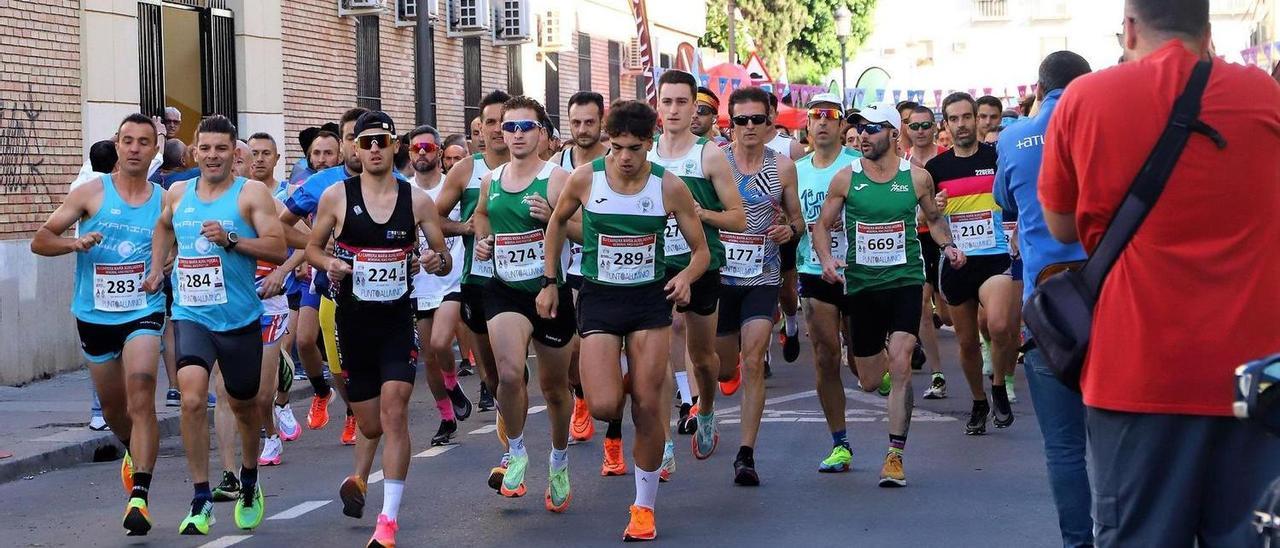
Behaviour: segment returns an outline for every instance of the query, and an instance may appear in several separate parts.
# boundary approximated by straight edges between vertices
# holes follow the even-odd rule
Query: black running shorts
[[[885,348],[886,338],[891,334],[897,332],[909,333],[913,336],[918,336],[922,305],[922,285],[910,285],[893,288],[863,291],[845,297],[842,312],[849,318],[852,334],[852,348],[855,357],[868,357],[876,355]]]
[[[243,327],[221,332],[212,331],[196,321],[174,320],[176,360],[176,367],[180,369],[187,366],[199,366],[210,372],[216,363],[221,371],[227,393],[233,398],[239,400],[250,400],[257,396],[260,384],[263,348],[261,324],[259,318]]]
[[[507,313],[519,314],[527,319],[533,327],[532,339],[551,348],[561,348],[571,342],[576,330],[576,316],[571,290],[565,286],[558,287],[558,305],[555,318],[549,319],[541,318],[537,313],[536,294],[530,294],[510,287],[494,278],[486,285],[484,295],[487,320],[491,321],[500,314]]]
[[[576,308],[578,312],[578,333],[583,337],[601,333],[622,336],[635,332],[669,326],[672,322],[672,305],[666,298],[665,282],[658,282],[637,286],[616,286],[600,284],[585,279],[579,294]]]
[[[360,307],[344,312],[345,303],[339,303],[335,315],[335,321],[339,358],[347,382],[348,402],[362,402],[378,397],[385,382],[400,381],[413,385],[416,375],[418,341],[413,312],[410,306],[390,306],[373,309]]]
[[[995,255],[981,255],[967,256],[966,265],[958,270],[951,268],[949,261],[941,261],[938,287],[949,305],[960,305],[978,298],[980,287],[990,278],[1000,275],[1010,275],[1011,260],[1008,254],[999,254]]]

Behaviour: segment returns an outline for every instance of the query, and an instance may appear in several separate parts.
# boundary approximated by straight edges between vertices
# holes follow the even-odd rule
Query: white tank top
[[[766,147],[771,149],[785,157],[790,158],[791,144],[793,139],[781,133],[777,133],[773,139],[766,143]]]
[[[445,237],[446,247],[450,253],[452,268],[449,274],[443,277],[428,273],[420,272],[414,276],[411,298],[428,301],[423,303],[425,307],[417,306],[418,310],[428,310],[436,308],[445,295],[460,291],[461,278],[463,273],[463,256],[464,248],[461,236]],[[443,179],[436,186],[425,191],[433,201],[437,199],[443,188]],[[454,221],[460,221],[461,206],[459,201],[449,214],[448,218]],[[428,243],[424,235],[419,234],[419,253],[428,249]]]

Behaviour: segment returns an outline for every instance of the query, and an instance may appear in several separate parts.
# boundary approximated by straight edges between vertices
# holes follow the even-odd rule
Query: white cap
[[[814,94],[806,103],[806,108],[812,108],[820,104],[833,104],[838,106],[843,112],[843,105],[839,96],[833,93],[827,92]]]
[[[888,102],[877,102],[865,106],[851,115],[851,119],[856,120],[860,118],[870,123],[887,123],[897,130],[901,130],[901,116],[898,112],[893,104]]]

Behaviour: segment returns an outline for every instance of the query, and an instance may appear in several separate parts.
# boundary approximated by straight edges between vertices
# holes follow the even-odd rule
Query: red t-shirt
[[[1086,405],[1115,411],[1230,416],[1235,365],[1280,351],[1280,202],[1280,87],[1260,70],[1230,63],[1215,58],[1199,118],[1220,132],[1229,144],[1221,151],[1205,136],[1193,133],[1161,197],[1111,271],[1096,306],[1089,353],[1081,380]],[[1038,195],[1046,211],[1074,214],[1080,239],[1088,252],[1096,247],[1125,193],[1164,128],[1177,95],[1182,92],[1197,58],[1178,41],[1170,41],[1147,57],[1081,77],[1067,87],[1046,131]]]

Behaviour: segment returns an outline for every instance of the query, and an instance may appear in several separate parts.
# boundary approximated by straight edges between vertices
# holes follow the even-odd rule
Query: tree
[[[847,43],[848,51],[856,51],[870,32],[875,0],[736,0],[743,19],[735,28],[737,50],[741,59],[749,55],[745,34],[749,33],[767,69],[779,75],[785,63],[789,81],[796,83],[819,83],[828,72],[840,64],[839,45],[835,32],[833,13],[842,2],[853,12],[852,33]],[[722,51],[727,50],[727,13],[726,0],[706,0],[707,18],[707,32],[699,41],[699,46],[716,48]]]
[[[787,54],[788,64],[788,77],[792,83],[823,85],[826,76],[841,64],[840,46],[836,33],[834,13],[842,3],[853,13],[851,21],[851,33],[846,43],[846,50],[851,57],[870,34],[876,0],[798,0],[811,16],[790,43]]]

